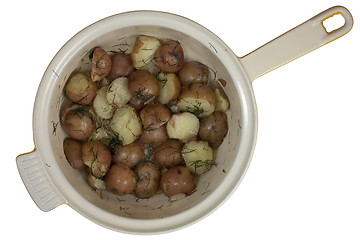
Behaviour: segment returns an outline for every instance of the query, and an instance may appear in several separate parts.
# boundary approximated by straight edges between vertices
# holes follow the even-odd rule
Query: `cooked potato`
[[[140,36],[136,39],[134,47],[131,53],[131,58],[135,68],[138,69],[146,69],[148,66],[152,61],[154,57],[154,55],[160,45],[161,45],[159,40],[153,37],[147,36]]]
[[[96,84],[95,83],[91,81],[90,77],[83,73],[78,73],[70,77],[66,84],[65,89],[65,93],[68,98],[75,103],[79,104],[86,105],[90,104],[93,99],[95,98],[97,90]]]
[[[108,87],[106,86],[104,86],[97,91],[97,94],[93,102],[93,105],[95,113],[101,118],[104,119],[110,119],[113,115],[116,109],[107,101],[107,91]]]
[[[169,120],[171,116],[171,112],[170,111],[165,105],[161,104],[150,104],[145,107],[145,108],[141,110],[140,114],[140,118],[144,127],[142,128],[148,131],[154,130],[165,124]]]
[[[228,131],[228,127],[227,118],[226,114],[224,112],[216,111],[215,112],[208,116],[200,120],[199,137],[202,140],[207,141],[212,148],[217,148],[220,146]]]
[[[194,190],[196,186],[196,182],[194,176],[193,176],[188,168],[184,166],[176,166],[167,170],[162,176],[160,180],[160,187],[163,193],[168,197],[170,197],[180,193],[183,193],[188,195],[192,193]]]
[[[78,141],[70,138],[66,138],[63,142],[63,147],[65,156],[72,168],[77,169],[85,169],[85,165],[84,164],[82,161],[81,150],[81,142]]]
[[[90,171],[88,174],[88,179],[87,177],[88,183],[93,189],[98,190],[106,190],[106,187],[105,182],[102,178],[98,178],[92,175]]]
[[[181,153],[185,161],[186,167],[193,173],[200,175],[206,172],[210,169],[213,164],[213,151],[206,141],[191,141],[183,145],[183,147]]]
[[[154,148],[154,162],[157,163],[160,167],[164,167],[169,168],[178,165],[183,162],[183,158],[181,153],[182,149],[182,145],[180,141],[174,139],[170,139]]]
[[[158,128],[153,130],[145,130],[144,128],[140,137],[140,141],[145,144],[149,144],[150,145],[155,146],[167,140],[168,138],[167,134],[166,125],[163,125]]]
[[[137,113],[138,113],[143,109],[145,105],[143,101],[139,99],[131,98],[129,102],[127,103],[134,108]]]
[[[215,111],[220,111],[225,112],[229,109],[230,105],[230,102],[226,94],[223,89],[219,88],[216,88],[214,91],[216,100],[216,104]]]
[[[207,66],[201,63],[194,61],[188,61],[190,62],[185,62],[183,66],[179,72],[179,79],[181,83],[181,84],[184,88],[190,84],[197,83],[205,84],[205,86],[208,82],[209,70]]]
[[[108,171],[112,161],[112,158],[110,150],[103,144],[99,142],[95,141],[89,141],[91,142],[86,142],[82,144],[81,152],[82,154],[82,160],[85,165],[89,167],[91,174],[98,178],[103,177],[107,172]]]
[[[94,117],[90,110],[90,108],[86,106],[74,105],[76,106],[72,105],[67,107],[62,111],[61,118],[61,123],[66,133],[72,138],[78,140],[84,140],[89,138],[93,131],[95,127],[96,122]]]
[[[133,98],[138,99],[142,101],[146,104],[153,101],[155,97],[159,95],[159,86],[156,77],[147,71],[143,70],[140,70],[136,71],[130,76],[128,84],[128,89]]]
[[[119,139],[122,143],[124,145],[130,144],[131,143],[135,141],[140,135],[142,131],[142,126],[141,122],[136,113],[133,107],[129,106],[130,105],[126,105],[122,107],[117,109],[114,114],[113,118],[112,118],[110,123],[110,127],[116,134]]]
[[[106,96],[107,102],[117,107],[121,107],[128,103],[132,96],[131,95],[128,89],[128,78],[124,77],[120,77],[116,79],[108,86]]]
[[[133,73],[135,69],[131,59],[131,57],[129,54],[117,53],[111,57],[111,60],[112,64],[111,69],[107,77],[108,79],[113,80],[120,77],[128,77]]]
[[[138,181],[137,182],[135,190],[135,194],[140,198],[149,198],[153,196],[158,192],[160,181],[161,174],[160,171],[156,165],[150,162],[142,162],[136,167],[134,171],[137,176]]]
[[[133,170],[126,166],[121,164],[116,164],[112,165],[108,172],[105,176],[105,182],[107,189],[115,194],[120,195],[125,195],[130,193],[133,192],[136,186],[137,178],[136,180],[136,175]]]
[[[140,142],[136,141],[124,146],[120,145],[116,145],[113,150],[113,162],[116,163],[122,164],[130,168],[136,167],[134,166],[142,160],[143,160],[145,156],[144,149]]]
[[[107,126],[103,125],[104,126],[100,126],[95,129],[94,130],[88,140],[91,141],[98,141],[102,143],[108,147],[108,148],[112,148],[113,147],[117,144],[120,144],[120,142],[116,136]]]
[[[177,105],[181,111],[187,111],[192,113],[198,117],[201,118],[209,115],[215,110],[216,102],[214,91],[208,86],[202,84],[197,83],[189,85],[188,87],[183,88],[178,101]]]
[[[184,53],[181,45],[178,41],[170,40],[162,44],[161,45],[157,50],[154,57],[155,64],[161,71],[173,73],[177,72],[182,68],[184,61]]]
[[[91,79],[94,81],[99,81],[105,78],[109,73],[111,69],[112,64],[110,55],[103,49],[99,47],[96,47],[90,55],[91,61]]]
[[[172,101],[176,100],[177,98],[180,94],[181,90],[181,86],[180,82],[178,78],[174,73],[170,73],[160,72],[157,76],[158,81],[159,85],[159,94],[158,98],[159,102],[163,104],[167,104]]]
[[[174,139],[178,139],[182,141],[185,141],[190,139],[195,138],[198,133],[199,127],[199,120],[194,114],[187,112],[182,112],[184,113],[173,114],[169,121],[168,121],[166,125],[167,131],[169,137]]]

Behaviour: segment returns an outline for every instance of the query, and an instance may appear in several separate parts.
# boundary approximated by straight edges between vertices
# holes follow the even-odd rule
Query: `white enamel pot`
[[[257,135],[257,110],[251,82],[258,77],[331,41],[349,32],[353,24],[352,16],[345,7],[336,6],[321,13],[247,55],[243,57],[236,56],[224,42],[204,27],[186,18],[168,13],[149,11],[139,11],[123,13],[103,19],[85,28],[68,41],[55,56],[45,71],[36,96],[33,115],[33,122],[35,149],[31,152],[17,156],[17,165],[22,179],[29,193],[36,204],[42,211],[49,211],[61,204],[65,203],[87,218],[102,226],[117,231],[140,234],[158,233],[172,231],[191,224],[208,215],[220,206],[234,191],[244,176],[253,154]],[[164,39],[175,39],[182,43],[186,58],[199,61],[210,67],[216,75],[216,79],[222,78],[227,81],[224,89],[230,100],[230,109],[228,113],[229,131],[223,143],[217,152],[216,165],[208,172],[201,177],[196,192],[184,198],[171,201],[160,193],[149,200],[136,199],[133,195],[119,196],[105,192],[101,196],[90,188],[84,176],[70,167],[63,153],[63,140],[66,136],[59,123],[59,110],[64,97],[63,88],[68,76],[79,66],[86,68],[89,60],[86,54],[95,46],[100,46],[109,51],[126,47],[139,35],[149,35]],[[323,21],[336,14],[341,14],[345,20],[345,25],[329,33],[324,28]]]

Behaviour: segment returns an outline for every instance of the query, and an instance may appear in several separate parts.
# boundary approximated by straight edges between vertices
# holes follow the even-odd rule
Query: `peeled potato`
[[[218,111],[226,112],[229,108],[230,107],[230,103],[228,98],[226,94],[223,89],[219,88],[217,88],[214,90],[216,101],[216,105],[215,110]]]
[[[125,77],[119,77],[112,82],[107,89],[106,98],[109,103],[116,106],[117,107],[121,107],[128,103],[131,98],[132,97],[128,89],[128,79]]]
[[[101,118],[104,119],[110,119],[113,115],[115,111],[115,109],[107,100],[107,91],[108,87],[106,86],[103,87],[97,91],[97,94],[93,102],[93,105],[95,113]]]
[[[131,54],[131,58],[135,68],[138,69],[146,69],[146,68],[152,61],[154,57],[154,55],[160,45],[161,45],[159,40],[153,37],[147,36],[140,36],[136,39],[134,47]]]
[[[157,76],[157,77],[159,84],[159,94],[158,98],[159,102],[163,104],[167,104],[171,101],[176,100],[179,95],[181,91],[181,86],[180,82],[178,78],[174,73],[170,73],[160,72]]]
[[[185,141],[196,137],[198,133],[200,124],[199,123],[199,119],[193,114],[188,112],[184,112],[182,113],[174,114],[167,123],[166,125],[167,131],[169,138],[178,139],[182,141]]]
[[[206,172],[210,169],[213,164],[213,151],[206,141],[191,141],[183,145],[182,152],[181,152],[183,157],[185,161],[186,167],[193,173],[200,175]]]

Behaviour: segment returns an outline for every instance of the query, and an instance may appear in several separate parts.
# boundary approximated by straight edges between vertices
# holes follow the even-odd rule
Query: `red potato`
[[[154,57],[155,65],[162,71],[172,73],[178,72],[182,67],[184,62],[184,54],[183,49],[181,45],[178,41],[170,40],[160,45],[162,46],[160,46],[157,50]]]
[[[129,77],[135,70],[134,66],[131,59],[130,55],[128,54],[116,53],[118,54],[114,54],[111,58],[111,62],[112,64],[111,69],[107,77],[108,78],[112,81],[113,80],[119,77]]]
[[[192,193],[196,187],[196,182],[194,176],[193,176],[188,168],[184,166],[176,166],[171,168],[162,175],[160,182],[160,187],[163,193],[168,197],[170,197],[180,193],[184,193],[184,194],[188,195]]]
[[[142,35],[137,37],[132,51],[131,54],[131,58],[134,65],[136,69],[147,69],[152,62],[156,51],[160,45],[160,41],[156,38],[150,36],[146,36]]]
[[[82,160],[84,164],[88,166],[90,171],[91,171],[91,174],[98,178],[102,177],[106,174],[110,167],[112,160],[111,152],[107,148],[105,145],[99,142],[95,141],[90,141],[92,142],[87,142],[82,144],[81,152],[82,156]]]
[[[105,182],[107,189],[115,194],[120,195],[125,195],[130,193],[134,191],[136,186],[137,178],[136,180],[136,175],[133,170],[126,166],[121,164],[116,164],[112,165],[108,172],[105,176]]]
[[[74,139],[79,140],[85,140],[89,138],[95,128],[95,123],[96,125],[95,119],[93,115],[90,111],[90,108],[85,106],[79,106],[81,107],[71,105],[64,109],[61,114],[60,119],[61,117],[61,123],[64,129],[69,136]]]
[[[160,171],[156,165],[150,162],[142,162],[136,167],[134,171],[137,176],[138,181],[137,182],[135,190],[135,194],[140,198],[149,198],[153,196],[158,192],[161,174]]]
[[[194,61],[188,61],[190,62],[185,62],[178,75],[182,86],[185,87],[189,85],[189,84],[198,83],[205,84],[205,86],[208,82],[209,70],[207,66],[201,63]]]
[[[183,157],[181,153],[182,149],[182,145],[180,141],[172,139],[170,139],[154,148],[154,162],[157,163],[160,167],[164,167],[169,168],[178,165],[183,162]]]
[[[75,103],[79,104],[86,105],[90,104],[95,97],[96,96],[97,88],[95,83],[91,81],[90,77],[83,73],[78,73],[70,77],[66,84],[65,89],[65,93],[68,98]]]
[[[130,168],[133,168],[139,162],[144,159],[145,155],[143,147],[139,141],[134,142],[124,146],[118,145],[115,146],[113,150],[113,162],[116,163],[122,164]]]
[[[155,97],[159,95],[159,86],[156,77],[147,71],[143,70],[137,70],[137,71],[130,75],[128,83],[128,89],[133,98],[140,100],[146,104],[152,102],[155,98]]]
[[[109,73],[111,69],[112,65],[111,58],[109,54],[103,49],[99,47],[95,47],[93,51],[90,57],[91,57],[91,79],[94,81],[99,81],[105,78]]]
[[[140,118],[144,127],[142,128],[148,131],[154,130],[165,124],[169,120],[171,116],[171,112],[170,111],[165,105],[161,104],[150,104],[145,107],[145,108],[141,110],[140,114]]]
[[[200,122],[199,134],[198,134],[200,139],[208,142],[209,144],[212,148],[217,148],[220,146],[228,131],[227,115],[224,112],[216,111],[210,115],[201,119]]]
[[[153,130],[145,130],[144,128],[140,137],[140,141],[144,143],[145,144],[147,144],[155,146],[167,140],[168,138],[166,127],[167,126],[163,125],[158,128]]]
[[[81,142],[78,141],[70,138],[66,138],[63,143],[63,147],[65,156],[72,168],[77,169],[85,169],[86,166],[84,164],[82,160],[81,147],[82,146]]]

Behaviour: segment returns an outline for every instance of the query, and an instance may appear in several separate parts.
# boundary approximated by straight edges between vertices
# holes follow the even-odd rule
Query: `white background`
[[[186,239],[198,237],[254,239],[360,239],[360,79],[359,74],[360,32],[358,22],[360,18],[360,5],[358,0],[306,0],[296,1],[282,0],[262,1],[258,0],[244,1],[141,1],[91,1],[13,1],[2,4],[0,17],[1,45],[0,65],[2,85],[1,94],[2,160],[2,176],[0,210],[2,220],[1,235],[13,239],[30,238],[35,239]],[[253,83],[258,109],[259,127],[257,144],[251,165],[244,179],[230,199],[211,215],[197,223],[181,230],[166,234],[151,236],[138,236],[115,232],[99,226],[88,220],[65,204],[47,213],[40,211],[29,196],[18,173],[15,161],[16,155],[31,151],[34,147],[32,133],[32,111],[38,85],[49,62],[64,43],[81,29],[102,18],[125,11],[146,9],[166,11],[182,15],[203,25],[216,34],[240,57],[324,10],[335,5],[345,5],[353,14],[355,25],[349,34],[280,68],[261,77]]]

